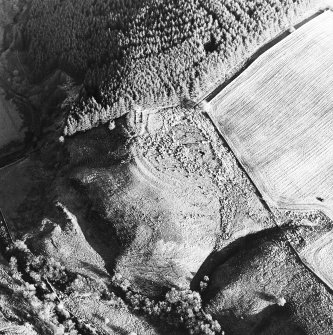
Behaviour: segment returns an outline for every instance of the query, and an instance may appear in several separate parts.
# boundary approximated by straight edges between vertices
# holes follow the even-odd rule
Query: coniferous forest
[[[195,100],[212,89],[228,75],[232,69],[266,40],[288,26],[288,22],[311,4],[312,0],[114,0],[33,0],[26,29],[26,37],[28,42],[30,63],[37,81],[58,68],[65,71],[83,85],[81,92],[68,109],[65,134],[70,135],[78,131],[83,131],[116,118],[136,108],[156,108],[179,103],[179,99],[188,98]]]

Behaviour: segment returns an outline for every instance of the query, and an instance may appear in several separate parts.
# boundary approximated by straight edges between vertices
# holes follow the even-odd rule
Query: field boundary
[[[325,201],[319,197],[310,201],[299,200],[298,201],[277,195],[273,198],[269,191],[269,186],[272,186],[268,178],[260,170],[252,171],[253,169],[248,164],[242,153],[238,149],[241,145],[237,139],[231,139],[229,135],[228,140],[228,146],[235,155],[239,163],[250,179],[253,185],[255,185],[261,198],[264,199],[267,204],[270,208],[273,207],[288,210],[318,210],[322,212],[333,221],[333,217],[332,202]],[[251,65],[263,55],[263,53],[261,53],[245,67],[233,77],[233,80],[231,80],[222,87],[211,96],[211,100],[206,100],[208,104],[208,109],[204,110],[218,132],[225,138],[225,134],[223,134],[219,128],[218,122],[209,110],[210,107],[213,101],[220,96],[225,88],[226,88],[236,79],[247,70],[248,70]],[[333,11],[333,10],[324,10],[299,23],[299,29],[305,24],[320,16]],[[278,43],[276,43],[266,50],[267,51],[278,45]],[[261,182],[265,179],[265,183]],[[320,197],[320,194],[316,195]]]
[[[241,166],[243,171],[244,171],[251,182],[256,187],[257,193],[260,197],[266,204],[269,209],[273,207],[285,210],[305,211],[310,210],[318,210],[322,212],[327,216],[333,221],[333,214],[332,209],[328,207],[319,201],[316,203],[296,203],[291,200],[289,201],[283,199],[285,198],[280,197],[276,200],[273,199],[266,188],[266,186],[260,181],[266,178],[258,171],[251,173],[251,169],[248,166],[241,153],[237,150],[237,146],[230,139],[226,140],[225,137],[219,129],[217,123],[214,119],[208,112],[205,113],[212,123],[217,131],[222,137],[225,142],[236,158],[239,166]]]
[[[291,27],[287,30],[278,35],[274,38],[266,43],[251,55],[239,70],[236,71],[236,73],[232,74],[229,79],[228,79],[219,85],[209,93],[204,96],[205,97],[200,98],[196,105],[198,105],[204,101],[209,102],[211,101],[218,95],[233,81],[237,78],[263,54],[293,33],[292,28],[297,30],[303,26],[310,21],[328,11],[333,11],[329,6],[319,10],[314,14]]]
[[[229,149],[233,154],[238,166],[243,172],[251,183],[254,188],[255,192],[263,206],[269,213],[272,219],[275,226],[282,232],[283,232],[281,225],[277,221],[276,214],[275,216],[274,212],[263,196],[260,190],[257,186],[255,180],[251,177],[242,163],[239,159],[237,155],[223,135],[219,130],[215,123],[208,113],[205,113],[206,117],[209,118],[217,131],[219,135]],[[288,245],[291,249],[295,256],[302,265],[310,272],[316,277],[319,282],[323,284],[330,294],[333,294],[333,285],[328,281],[309,264],[306,259],[302,257],[301,252],[299,254],[288,239],[286,241]]]
[[[266,178],[258,171],[252,172],[253,169],[249,167],[242,154],[237,150],[237,146],[235,142],[227,136],[227,139],[219,128],[219,124],[212,114],[207,109],[204,113],[210,120],[220,136],[226,145],[233,154],[238,165],[252,184],[259,199],[263,205],[270,214],[276,227],[282,230],[281,223],[280,225],[273,209],[278,208],[284,210],[306,211],[311,210],[318,210],[328,216],[333,222],[333,211],[318,199],[318,203],[298,203],[296,204],[281,197],[277,197],[277,199],[273,200],[265,185],[260,180]],[[221,92],[247,69],[262,55],[277,44],[290,35],[290,33],[286,32],[275,39],[275,43],[270,42],[270,47],[264,46],[257,54],[253,55],[250,60],[245,66],[226,82],[209,94],[206,98],[209,107],[213,100],[220,95]],[[302,252],[298,253],[289,240],[287,242],[295,256],[304,267],[313,274],[318,281],[323,284],[330,294],[333,294],[333,283],[326,279],[324,275],[317,270],[307,261]],[[300,23],[297,27],[298,29],[313,19],[329,11],[333,12],[331,8],[326,8]]]

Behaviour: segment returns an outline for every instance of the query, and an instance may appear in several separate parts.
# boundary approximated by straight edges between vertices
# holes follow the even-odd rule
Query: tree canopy
[[[64,132],[69,135],[85,130],[118,117],[138,106],[145,108],[176,104],[180,97],[196,99],[223,79],[230,69],[239,62],[271,34],[275,34],[291,20],[311,4],[314,0],[118,0],[32,0],[26,31],[26,35],[29,47],[29,55],[35,77],[41,78],[57,67],[61,69],[83,82],[85,91],[71,107]]]

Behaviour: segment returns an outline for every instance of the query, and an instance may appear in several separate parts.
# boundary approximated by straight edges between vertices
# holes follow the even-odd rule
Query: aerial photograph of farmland
[[[0,0],[0,335],[333,335],[333,0]]]

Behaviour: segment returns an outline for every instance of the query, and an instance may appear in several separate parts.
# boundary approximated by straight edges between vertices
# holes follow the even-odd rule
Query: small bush
[[[209,281],[209,277],[208,276],[204,276],[203,280],[201,281],[200,282],[200,290],[201,292],[205,291],[208,286]]]
[[[117,273],[113,278],[113,283],[126,292],[126,300],[134,310],[152,316],[160,318],[164,320],[171,325],[177,327],[183,326],[188,330],[190,334],[208,334],[206,335],[224,334],[219,323],[215,320],[213,320],[210,314],[207,314],[203,311],[201,303],[201,297],[199,293],[191,290],[177,290],[173,288],[166,294],[164,300],[155,302],[139,293],[133,292],[130,288],[129,282]]]
[[[93,335],[97,333],[94,327],[80,319],[80,321],[69,312],[57,295],[52,287],[50,287],[51,283],[56,287],[66,291],[66,287],[73,282],[74,276],[66,270],[63,265],[51,258],[47,259],[43,256],[34,256],[23,241],[16,241],[7,251],[10,258],[10,270],[13,277],[21,282],[21,293],[23,297],[29,301],[36,317],[46,325],[45,331],[60,335],[64,334],[73,335]]]

